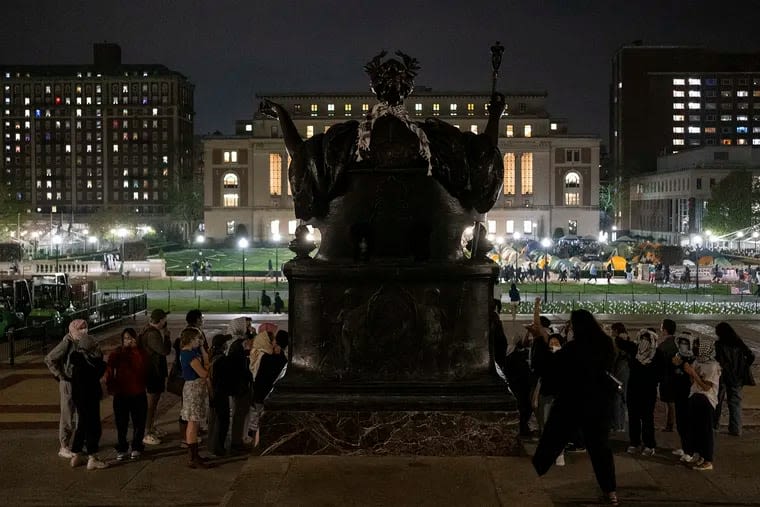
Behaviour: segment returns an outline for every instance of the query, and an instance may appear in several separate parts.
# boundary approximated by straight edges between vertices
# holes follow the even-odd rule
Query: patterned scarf
[[[699,339],[698,348],[698,353],[697,358],[699,362],[704,363],[715,359],[715,342],[707,337],[703,337]]]
[[[357,151],[356,161],[363,161],[361,153],[370,151],[371,135],[372,128],[376,120],[383,116],[388,115],[394,116],[403,122],[405,126],[419,138],[419,153],[424,159],[428,161],[428,176],[432,176],[432,169],[430,148],[428,139],[424,131],[419,128],[419,126],[410,119],[404,105],[390,106],[385,102],[378,102],[366,116],[363,122],[360,123],[358,128]]]
[[[249,368],[255,380],[261,360],[264,354],[273,354],[274,352],[269,334],[265,331],[258,333],[254,339],[251,349],[249,359],[250,357]]]
[[[657,350],[657,345],[658,337],[656,333],[648,329],[641,329],[638,334],[637,341],[637,349],[636,360],[643,365],[648,365],[653,359]]]

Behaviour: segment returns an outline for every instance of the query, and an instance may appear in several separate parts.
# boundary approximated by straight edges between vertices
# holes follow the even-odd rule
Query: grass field
[[[239,249],[209,249],[196,248],[163,253],[167,271],[174,271],[190,269],[191,264],[195,259],[211,261],[213,271],[224,272],[241,272],[243,262],[243,252]],[[276,249],[267,247],[261,248],[249,248],[245,250],[245,265],[246,271],[268,271],[270,259],[274,268],[294,257],[293,253],[284,246]]]

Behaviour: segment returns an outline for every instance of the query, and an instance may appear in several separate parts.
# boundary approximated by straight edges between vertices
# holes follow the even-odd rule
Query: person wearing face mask
[[[557,333],[549,335],[548,342],[536,340],[534,344],[534,370],[538,378],[538,393],[536,407],[536,414],[540,433],[542,433],[549,416],[551,407],[564,379],[559,375],[560,371],[557,364],[557,353],[561,348],[565,341],[563,336]],[[557,457],[555,462],[556,466],[565,466],[564,452]]]
[[[248,356],[251,345],[250,336],[253,330],[251,317],[239,317],[232,320],[228,325],[228,334],[232,336],[225,345],[225,354],[230,360],[230,373],[234,390],[231,396],[232,417],[231,422],[231,452],[241,453],[248,450],[244,440],[246,429],[246,420],[249,414],[251,402],[251,388],[252,378],[249,368]]]
[[[642,456],[654,457],[656,447],[654,423],[654,410],[657,397],[657,386],[663,374],[665,365],[661,352],[657,349],[658,337],[654,331],[649,329],[641,329],[635,341],[621,342],[620,345],[628,356],[630,375],[628,383],[627,402],[629,426],[629,436],[630,442],[626,452],[636,454],[640,452]]]
[[[126,328],[122,333],[122,345],[109,354],[106,372],[106,384],[109,391],[113,396],[113,404],[114,420],[117,430],[117,460],[121,461],[127,458],[139,459],[144,449],[143,439],[146,425],[147,405],[146,387],[148,372],[149,355],[144,349],[137,346],[137,332],[132,328]],[[130,417],[133,425],[133,435],[130,454],[127,436]]]
[[[44,359],[45,364],[58,382],[60,399],[59,448],[58,457],[71,460],[75,455],[71,452],[71,446],[76,427],[76,411],[72,396],[72,388],[71,383],[72,371],[71,354],[75,349],[80,338],[86,334],[87,330],[86,322],[82,328],[80,321],[75,325],[73,321],[69,326],[69,331],[55,347],[48,353]]]

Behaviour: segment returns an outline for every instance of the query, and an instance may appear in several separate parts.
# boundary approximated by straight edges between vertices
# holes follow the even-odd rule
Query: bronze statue
[[[287,149],[292,159],[289,172],[296,217],[303,220],[320,219],[328,214],[330,201],[346,192],[346,173],[358,169],[381,171],[385,169],[424,169],[443,186],[450,195],[456,198],[464,209],[473,209],[480,213],[488,212],[498,198],[503,178],[503,163],[497,145],[499,120],[505,108],[504,95],[493,92],[489,106],[489,121],[483,134],[464,133],[449,124],[434,118],[419,122],[412,121],[402,103],[414,90],[414,79],[419,69],[417,60],[399,51],[397,57],[384,60],[386,53],[382,52],[371,60],[365,67],[378,100],[362,121],[350,121],[334,125],[325,133],[316,135],[306,141],[301,138],[288,112],[280,105],[268,100],[262,102],[259,112],[279,119]]]

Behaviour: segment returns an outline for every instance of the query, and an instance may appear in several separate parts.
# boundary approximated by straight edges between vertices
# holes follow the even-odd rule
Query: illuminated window
[[[434,115],[438,115],[440,110],[440,104],[436,103],[435,102],[432,106],[433,113]]]
[[[533,224],[531,220],[524,220],[523,223],[523,233],[527,234],[531,234],[532,232],[532,226]]]
[[[720,118],[721,121],[732,121],[732,116],[730,115],[721,115]]]
[[[316,104],[311,104],[310,106],[310,110],[312,114],[312,116],[316,116],[316,113],[318,113],[318,105]]]
[[[685,117],[686,116],[678,114],[680,115],[673,115],[673,121],[680,122],[685,121]]]
[[[681,126],[677,127],[673,127],[673,133],[684,133],[684,127],[680,127]]]
[[[453,103],[451,104],[450,105],[450,113],[452,116],[457,114],[457,104]]]
[[[721,139],[721,144],[724,145],[730,145],[732,144],[732,140],[731,139],[723,138],[725,139]]]
[[[365,103],[361,105],[362,112],[366,112],[365,113],[369,111],[369,105]]]
[[[223,207],[239,207],[239,192],[231,192],[229,193],[225,192],[223,196]]]
[[[681,86],[685,85],[685,80],[682,78],[675,78],[672,80],[672,84],[676,86]]]
[[[698,90],[689,90],[688,96],[691,97],[701,97],[701,92]]]
[[[673,97],[683,97],[685,96],[685,92],[682,90],[673,90]]]
[[[525,125],[524,128],[524,137],[531,137],[532,135],[532,126],[530,125]]]
[[[231,220],[226,222],[226,231],[227,235],[232,235],[235,233],[236,225],[235,221]]]
[[[245,127],[245,131],[248,132],[252,132],[252,124],[246,124]]]
[[[506,223],[506,233],[509,234],[513,234],[514,232],[514,220],[507,220]]]
[[[506,136],[509,137],[513,137],[514,135],[514,126],[510,124],[509,123],[506,127]]]
[[[714,127],[705,127],[704,132],[706,134],[715,134],[716,132],[716,128]]]
[[[689,102],[688,105],[689,110],[700,109],[700,103],[698,102]]]
[[[701,133],[701,128],[697,126],[689,126],[688,129],[688,133],[691,134],[697,134]]]
[[[684,103],[673,103],[673,109],[684,109]]]
[[[580,199],[580,195],[581,179],[580,174],[574,171],[566,173],[564,180],[564,204],[567,206],[577,206],[581,204]]]
[[[521,193],[525,195],[533,194],[533,153],[523,153],[521,157]]]
[[[504,168],[503,191],[505,195],[514,195],[515,191],[515,157],[514,153],[506,153],[504,156]]]
[[[350,116],[350,115],[352,111],[352,104],[344,104],[344,111],[346,115],[346,116]]]
[[[226,163],[237,163],[238,158],[237,155],[237,151],[225,151],[223,154],[223,161]]]
[[[307,139],[313,137],[314,135],[314,126],[312,125],[307,125],[306,130],[306,137]]]
[[[270,195],[275,196],[281,196],[282,176],[282,156],[278,153],[269,153],[270,169]]]
[[[154,116],[158,116],[158,108],[152,108],[152,115]]]
[[[470,132],[476,134],[478,134],[478,126],[476,125],[470,125]]]
[[[468,103],[467,106],[467,111],[470,116],[474,114],[474,111],[475,107],[474,103]]]
[[[239,189],[239,179],[237,175],[233,173],[226,173],[223,177],[223,187],[226,189]]]
[[[689,78],[688,81],[689,86],[700,86],[701,84],[701,79],[697,78]]]
[[[415,103],[414,108],[415,112],[421,112],[423,107],[421,103]]]
[[[673,138],[673,145],[680,146],[678,145],[683,145],[685,144],[684,139]]]
[[[335,110],[335,105],[333,104],[328,104],[327,108],[328,112],[329,113],[333,113]]]
[[[555,131],[558,129],[558,124],[556,123],[550,123],[550,130]]]

